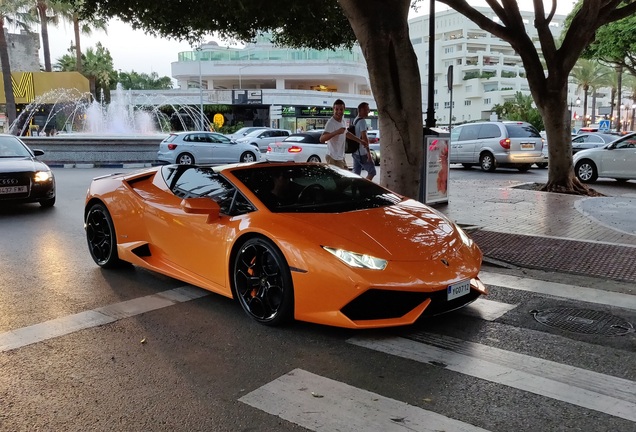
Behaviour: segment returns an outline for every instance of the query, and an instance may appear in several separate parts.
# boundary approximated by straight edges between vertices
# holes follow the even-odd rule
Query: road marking
[[[479,275],[480,279],[487,285],[493,285],[513,289],[555,296],[585,302],[605,305],[627,309],[636,310],[636,296],[634,295],[613,292],[596,289],[532,279],[509,275],[487,272],[481,272]]]
[[[366,432],[399,432],[412,431],[433,432],[446,431],[469,432],[487,432],[486,430],[466,423],[355,387],[299,369],[294,370],[240,398],[239,401],[313,431]]]
[[[154,310],[170,306],[209,295],[209,292],[190,286],[185,286],[155,294],[138,298],[75,314],[55,319],[3,333],[0,333],[0,352],[4,352],[46,340],[70,334],[77,331],[99,326]]]
[[[636,421],[636,382],[546,360],[445,336],[441,336],[428,333],[419,333],[414,337],[417,341],[396,337],[355,337],[348,340],[352,344],[423,363],[440,365],[449,370],[569,403],[632,421]]]
[[[494,321],[519,305],[514,304],[509,304],[485,299],[481,297],[474,302],[459,310],[460,313],[480,318],[489,321]]]

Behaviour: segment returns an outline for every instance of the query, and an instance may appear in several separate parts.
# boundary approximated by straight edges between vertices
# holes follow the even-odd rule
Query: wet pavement
[[[482,182],[451,179],[449,187],[449,202],[435,207],[456,222],[467,229],[484,253],[486,262],[505,263],[515,266],[576,274],[636,283],[636,193],[617,196],[589,197],[544,192],[525,189],[520,182],[489,180]]]

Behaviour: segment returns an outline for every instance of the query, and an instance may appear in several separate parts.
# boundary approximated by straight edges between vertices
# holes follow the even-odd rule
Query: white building
[[[294,131],[298,129],[321,129],[332,114],[332,104],[337,99],[343,99],[346,105],[345,117],[350,121],[356,116],[358,103],[368,102],[372,110],[377,107],[371,93],[366,63],[360,49],[331,51],[323,50],[278,48],[272,45],[266,36],[262,36],[254,43],[242,48],[220,46],[214,42],[205,43],[196,50],[179,53],[177,62],[172,63],[172,75],[181,89],[202,89],[203,104],[232,104],[233,113],[227,116],[229,121],[242,122],[246,125],[274,125]],[[270,114],[271,106],[281,106],[281,116]],[[372,125],[377,125],[377,114],[373,111],[370,117]]]
[[[435,45],[434,108],[438,126],[445,126],[450,124],[449,108],[451,104],[450,95],[447,85],[449,66],[453,66],[452,124],[489,118],[494,105],[513,99],[517,91],[527,95],[531,94],[521,59],[508,43],[483,30],[463,15],[453,10],[435,12]],[[409,32],[417,56],[422,78],[423,113],[427,111],[429,40],[429,15],[409,19]],[[583,114],[583,91],[577,92],[577,84],[570,84],[568,91],[568,103],[572,104],[573,115],[580,119]],[[522,12],[525,27],[518,30],[529,34],[540,54],[541,52],[537,30],[533,27],[534,12]],[[555,15],[550,28],[556,41],[563,29],[564,15]],[[602,92],[604,96],[596,100],[596,113],[602,105],[609,107],[609,91]],[[497,22],[497,15],[488,7],[477,7],[478,11]],[[592,114],[591,93],[588,97],[588,114]],[[577,99],[581,100],[580,105],[575,104]]]

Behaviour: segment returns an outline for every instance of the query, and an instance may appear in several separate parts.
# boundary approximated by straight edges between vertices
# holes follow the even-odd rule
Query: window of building
[[[465,106],[470,106],[472,101],[470,100],[465,100],[464,103]]]

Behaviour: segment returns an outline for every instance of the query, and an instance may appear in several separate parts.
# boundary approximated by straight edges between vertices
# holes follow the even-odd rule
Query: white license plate
[[[276,147],[278,148],[274,148],[274,152],[279,153],[284,153],[285,151],[285,149],[280,147]]]
[[[458,284],[449,285],[447,289],[447,300],[452,300],[465,295],[470,292],[470,282],[471,281],[467,280],[462,282],[456,283]]]
[[[5,187],[0,187],[0,194],[5,194],[24,193],[28,191],[27,186],[7,186]]]
[[[533,149],[535,148],[535,144],[533,143],[521,143],[521,149]]]

